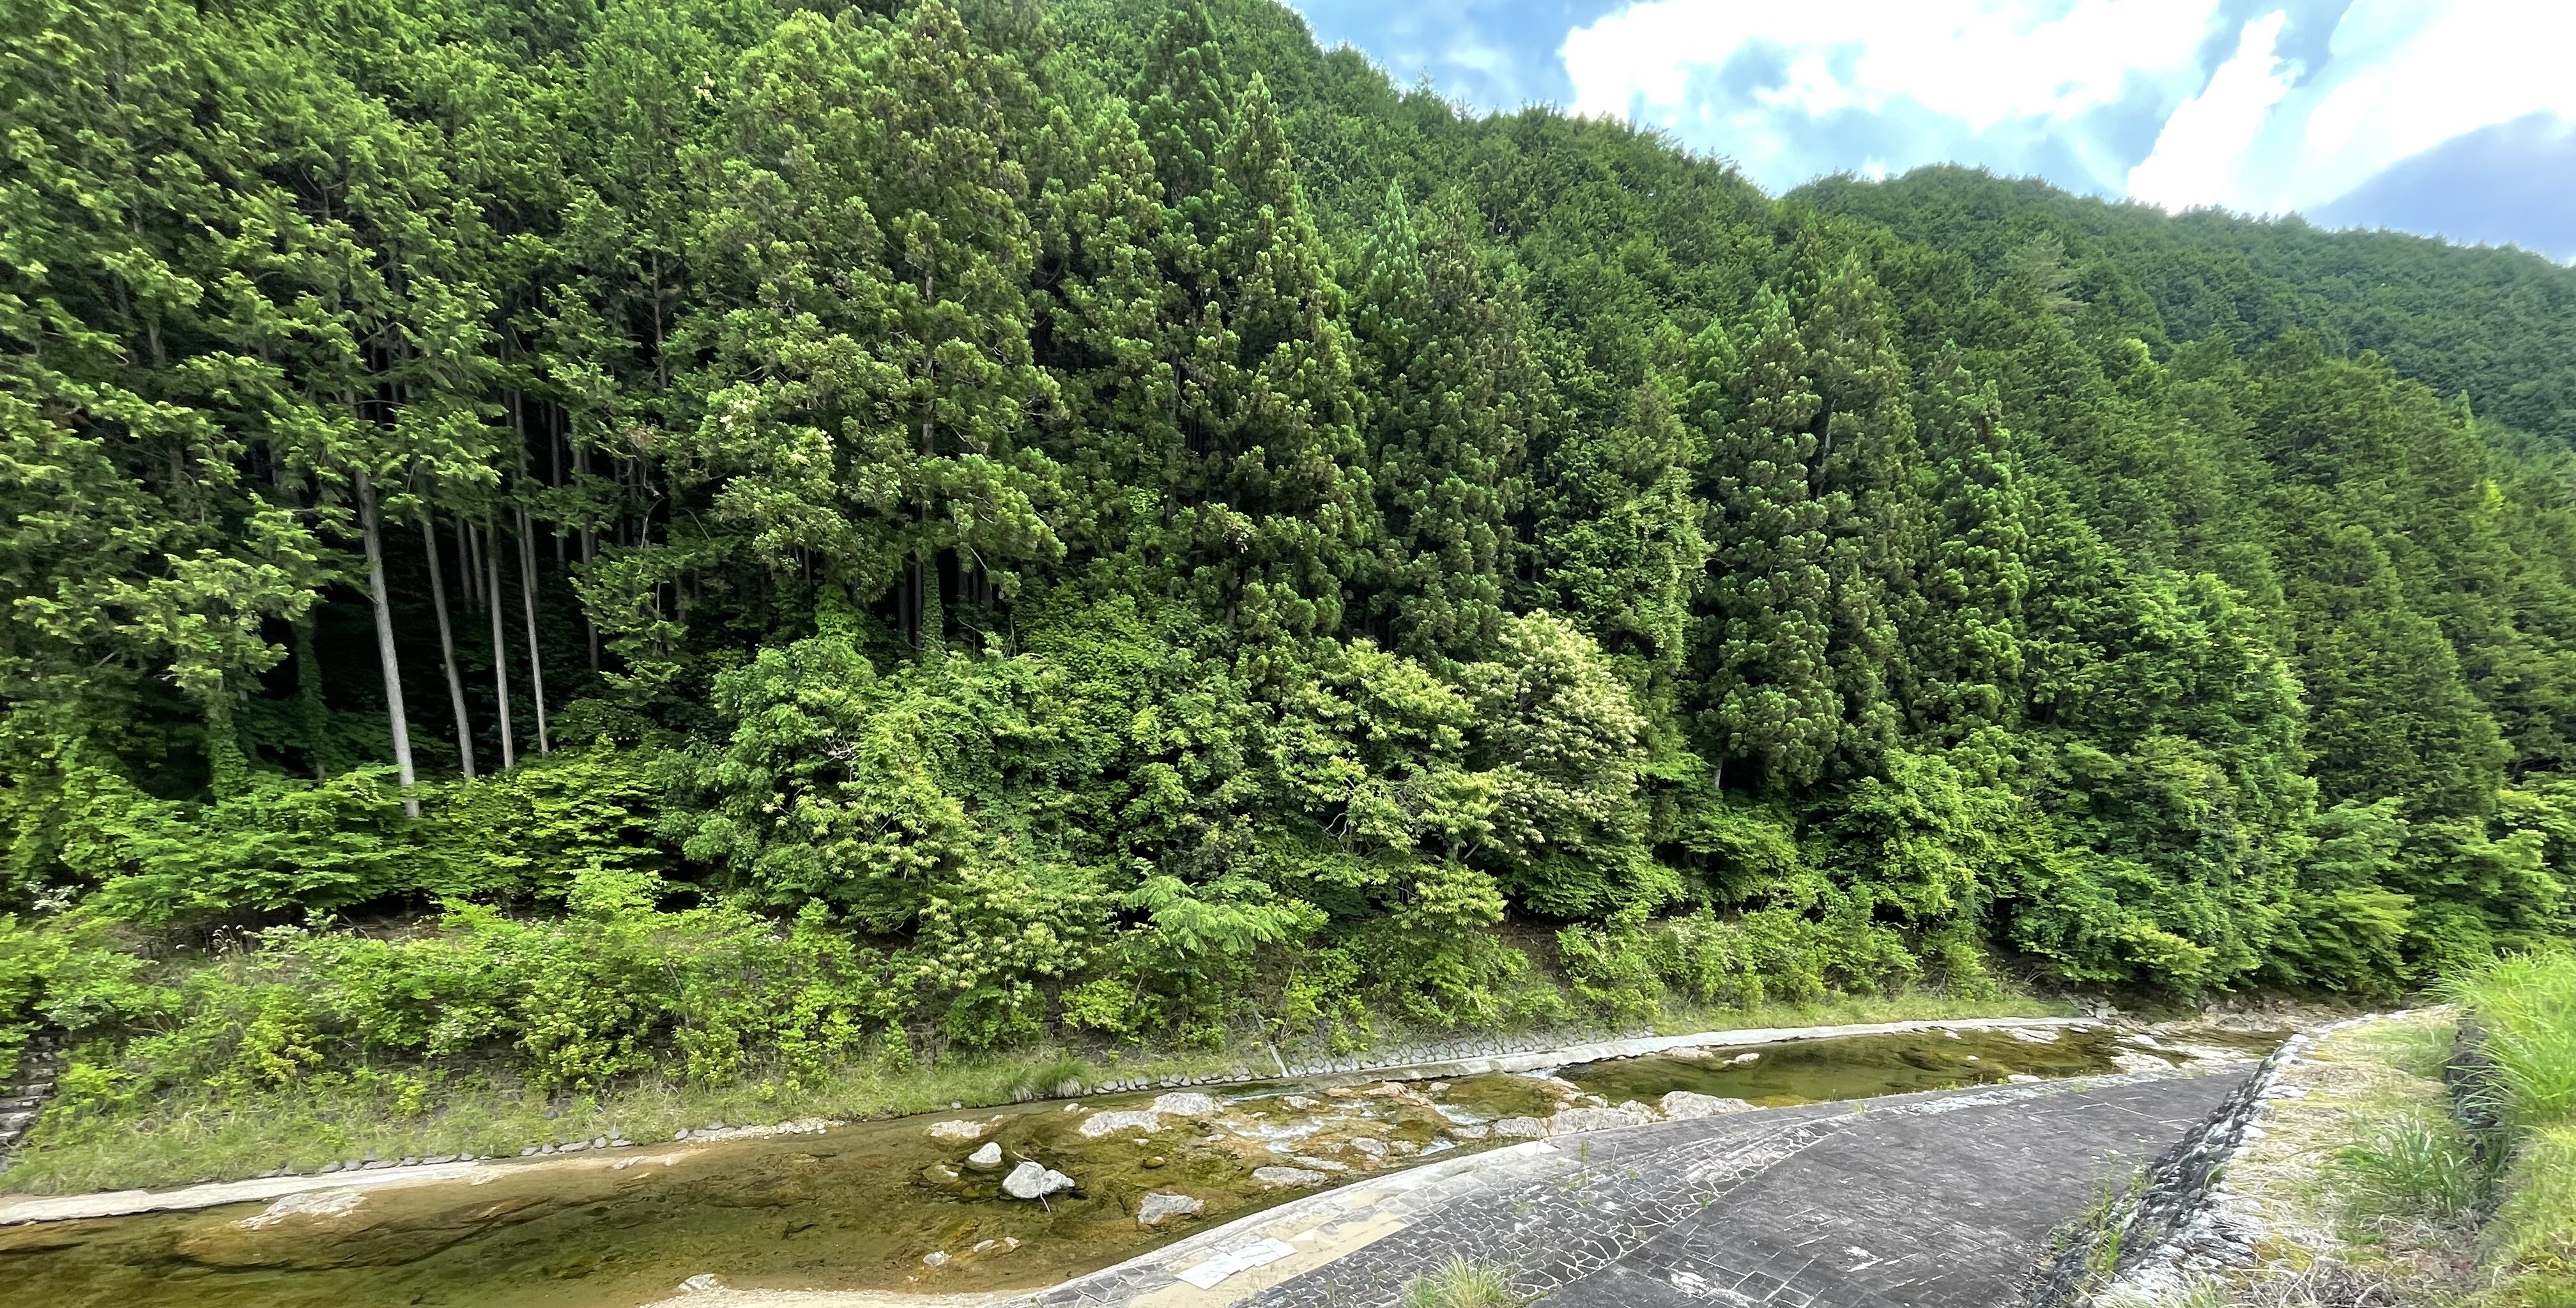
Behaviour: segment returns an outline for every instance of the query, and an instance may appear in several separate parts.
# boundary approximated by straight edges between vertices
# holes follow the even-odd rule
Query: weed
[[[1489,1265],[1476,1263],[1460,1255],[1438,1268],[1406,1283],[1400,1308],[1513,1308],[1522,1301],[1511,1289],[1507,1272]]]
[[[2334,1158],[2348,1180],[2347,1197],[2359,1214],[2376,1217],[2423,1218],[2448,1222],[2473,1216],[2484,1205],[2496,1178],[2456,1123],[2426,1113],[2385,1118],[2371,1125],[2363,1136],[2337,1150]]]

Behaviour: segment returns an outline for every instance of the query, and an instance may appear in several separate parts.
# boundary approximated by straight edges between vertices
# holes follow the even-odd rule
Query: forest
[[[2576,272],[2516,250],[2119,205],[1953,168],[1765,195],[1725,164],[1614,121],[1468,111],[1334,50],[1270,0],[25,0],[0,57],[0,1051],[49,1030],[79,1051],[61,1092],[80,1111],[457,1067],[555,1094],[651,1075],[711,1084],[1064,1039],[1212,1046],[1244,1032],[1355,1048],[1389,1030],[1638,1019],[1663,1005],[2020,986],[2190,998],[2281,989],[2380,998],[2576,928]]]

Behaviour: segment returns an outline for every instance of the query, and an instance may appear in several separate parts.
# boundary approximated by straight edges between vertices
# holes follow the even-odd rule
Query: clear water
[[[853,1125],[820,1135],[642,1149],[488,1169],[484,1179],[372,1190],[346,1212],[273,1215],[267,1204],[0,1229],[0,1306],[331,1308],[359,1304],[621,1308],[670,1296],[690,1276],[712,1273],[730,1287],[865,1289],[950,1293],[1046,1286],[1307,1191],[1264,1188],[1249,1175],[1255,1166],[1306,1166],[1338,1181],[1489,1146],[1491,1119],[1543,1115],[1590,1099],[1648,1101],[1677,1088],[1772,1105],[2111,1071],[2139,1049],[2097,1029],[2038,1044],[2000,1032],[1862,1037],[1608,1061],[1559,1070],[1556,1077],[1501,1075],[1361,1088],[1272,1085],[1229,1090],[1219,1115],[1195,1121],[1165,1115],[1161,1130],[1087,1138],[1077,1128],[1089,1114],[1055,1103]],[[1077,1178],[1081,1188],[1037,1204],[1001,1195],[998,1176],[961,1165],[977,1144],[938,1142],[925,1129],[934,1120],[1002,1117],[990,1135],[1011,1163],[1027,1157]],[[1180,1192],[1205,1201],[1204,1212],[1151,1230],[1136,1223],[1137,1201],[1148,1191]],[[1084,1109],[1140,1109],[1150,1095],[1083,1100]]]

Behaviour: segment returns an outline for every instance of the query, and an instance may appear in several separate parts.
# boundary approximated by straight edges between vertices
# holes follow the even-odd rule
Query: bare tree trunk
[[[550,748],[541,660],[538,642],[537,599],[538,580],[531,517],[522,509],[519,514],[519,553],[522,574],[523,608],[538,747],[541,756],[550,753]]]
[[[467,612],[479,611],[480,564],[473,548],[473,534],[461,514],[456,521],[457,545],[460,557],[461,587]]]
[[[380,523],[374,490],[365,471],[354,473],[354,487],[358,499],[373,616],[388,707],[392,743],[407,817],[421,816],[398,661],[391,620],[389,594],[385,577]]]
[[[292,625],[297,678],[296,716],[299,735],[306,748],[317,780],[328,779],[329,764],[326,754],[327,709],[323,701],[322,682],[315,642],[315,616],[310,608],[294,619]]]
[[[469,780],[477,775],[471,742],[469,717],[456,658],[448,608],[445,599],[440,551],[431,515],[424,516],[422,524],[425,550],[427,555],[444,671],[451,699],[462,775]]]
[[[503,769],[507,771],[515,767],[515,748],[506,673],[507,656],[500,602],[500,576],[497,563],[497,545],[492,528],[488,526],[482,531],[483,557],[491,602],[488,606]]]

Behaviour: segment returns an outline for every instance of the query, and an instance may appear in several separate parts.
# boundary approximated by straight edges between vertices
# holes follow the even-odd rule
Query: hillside
[[[1774,197],[1643,132],[1536,111],[1479,119],[1387,79],[1268,2],[574,3],[46,0],[0,58],[0,591],[1,1033],[61,1029],[80,1051],[38,1139],[108,1139],[136,1114],[326,1093],[415,1114],[463,1084],[564,1094],[635,1082],[810,1084],[850,1067],[1058,1040],[1211,1046],[1248,1035],[1347,1049],[1391,1028],[1637,1020],[1660,1007],[2027,984],[2192,995],[2275,986],[2392,995],[2459,963],[2566,935],[2576,854],[2575,273],[2515,254],[2111,206],[1950,170]]]

